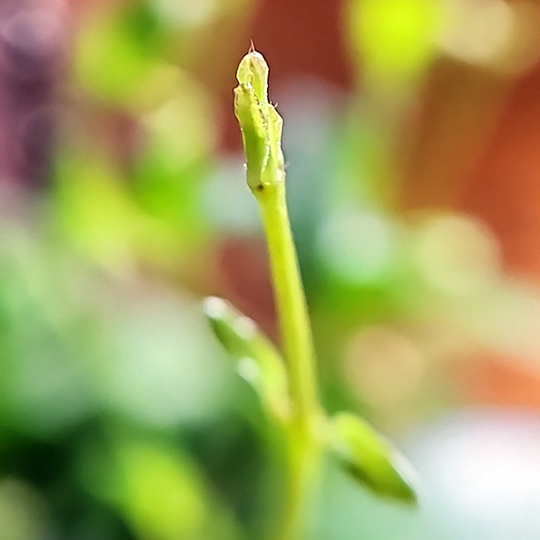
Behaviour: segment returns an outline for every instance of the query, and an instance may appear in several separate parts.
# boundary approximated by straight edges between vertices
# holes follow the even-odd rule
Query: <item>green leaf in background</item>
[[[122,105],[129,103],[135,98],[141,86],[159,62],[159,54],[164,38],[164,30],[151,3],[146,0],[137,0],[115,9],[111,12],[99,13],[88,21],[78,36],[75,46],[74,65],[76,77],[82,86],[93,95],[106,101]]]
[[[140,233],[143,216],[134,203],[128,189],[118,172],[118,168],[102,159],[89,159],[83,155],[67,153],[57,156],[56,169],[56,191],[57,213],[63,228],[89,256],[101,265],[112,270],[119,268],[123,269],[132,267],[134,260],[134,246]]]
[[[204,309],[206,315],[216,336],[227,352],[237,360],[237,371],[255,390],[261,399],[264,408],[272,416],[281,420],[287,417],[289,406],[289,402],[285,367],[282,359],[273,345],[262,333],[251,319],[241,314],[229,303],[221,298],[210,297],[205,300]]]
[[[362,76],[369,82],[382,81],[392,84],[401,84],[409,82],[427,67],[436,53],[435,38],[441,18],[441,3],[434,0],[348,0],[348,20],[350,41],[354,55],[361,67]]]
[[[194,244],[190,236],[200,239],[203,232],[203,225],[194,210],[191,215],[184,211],[185,223],[180,222],[180,217],[174,222],[162,211],[152,213],[140,203],[117,166],[102,155],[86,156],[78,150],[59,153],[56,160],[55,210],[61,226],[70,238],[94,261],[113,272],[133,270],[139,260],[164,268],[175,268],[188,247]],[[192,201],[195,195],[189,194]],[[185,198],[189,197],[186,189]],[[189,226],[189,234],[185,232]]]
[[[375,431],[366,421],[351,413],[342,412],[331,418],[331,433],[330,448],[346,469],[354,478],[377,494],[401,500],[408,503],[416,503],[416,494],[410,482],[412,467],[406,459],[382,436]]]
[[[144,538],[156,540],[203,540],[219,538],[225,540],[237,540],[243,536],[229,509],[216,498],[209,484],[197,466],[175,445],[154,435],[152,439],[139,435],[130,435],[112,431],[112,438],[105,444],[86,444],[79,457],[78,472],[82,485],[92,496],[116,509],[137,538]]]

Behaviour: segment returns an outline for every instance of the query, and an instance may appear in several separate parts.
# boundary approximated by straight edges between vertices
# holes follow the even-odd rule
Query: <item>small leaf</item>
[[[258,101],[251,86],[241,84],[234,90],[235,102],[235,112],[240,125],[246,159],[247,169],[247,179],[248,185],[252,191],[257,189],[263,171],[267,165],[270,152],[268,138],[268,132],[267,119],[262,110],[267,106]]]
[[[268,78],[269,68],[263,56],[255,50],[251,50],[248,54],[243,57],[239,65],[236,76],[239,84],[234,90],[235,102],[235,113],[241,129],[247,164],[247,181],[251,190],[255,193],[260,189],[261,185],[269,185],[276,182],[276,178],[282,178],[277,172],[281,171],[283,167],[283,155],[281,149],[281,132],[282,120],[275,108],[268,100]],[[263,174],[269,170],[272,174]]]
[[[250,86],[254,91],[256,97],[259,102],[268,102],[267,93],[269,68],[263,56],[258,52],[253,50],[243,57],[237,70],[236,76],[238,81],[241,85]]]
[[[261,399],[264,408],[273,416],[282,420],[288,415],[289,405],[286,370],[282,359],[274,346],[259,329],[253,320],[243,315],[228,302],[218,297],[207,297],[204,303],[204,311],[217,338],[228,353],[237,360],[237,373],[253,387]]]
[[[331,421],[331,436],[330,443],[331,449],[341,462],[344,467],[354,478],[377,494],[398,499],[410,503],[416,503],[416,494],[411,484],[410,477],[414,475],[412,467],[405,457],[398,451],[381,435],[376,432],[366,421],[351,413],[338,413]]]

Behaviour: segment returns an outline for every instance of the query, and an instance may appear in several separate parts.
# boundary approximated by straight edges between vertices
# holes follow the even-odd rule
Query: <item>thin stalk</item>
[[[301,424],[309,422],[318,410],[318,393],[314,360],[313,342],[307,307],[301,279],[287,211],[285,195],[285,185],[282,181],[266,187],[257,193],[267,240],[275,301],[277,309],[283,348],[288,367],[291,398],[294,406],[296,421]]]
[[[274,293],[283,344],[289,375],[290,393],[293,409],[291,422],[286,432],[287,463],[285,509],[277,540],[293,540],[299,536],[307,504],[315,481],[319,450],[315,435],[316,423],[319,417],[319,407],[313,342],[306,301],[303,289],[287,211],[284,181],[269,184],[255,193],[259,203],[267,239]]]
[[[288,454],[285,499],[284,511],[275,536],[276,540],[296,540],[302,536],[303,528],[314,487],[317,481],[318,473],[318,466],[321,454],[321,448],[318,442],[291,431],[288,436],[287,445]]]

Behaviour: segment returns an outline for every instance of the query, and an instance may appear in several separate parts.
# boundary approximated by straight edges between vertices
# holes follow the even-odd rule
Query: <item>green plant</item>
[[[392,446],[365,421],[351,413],[343,412],[330,418],[320,404],[313,343],[307,308],[286,206],[284,159],[281,148],[282,119],[268,99],[268,67],[262,55],[252,49],[241,61],[237,73],[238,86],[235,90],[235,111],[242,133],[246,160],[248,185],[259,204],[267,240],[274,292],[283,344],[285,362],[270,341],[259,331],[254,322],[241,314],[224,300],[213,297],[206,299],[205,310],[217,337],[228,352],[237,360],[238,373],[251,384],[259,396],[266,414],[282,431],[287,461],[285,509],[275,536],[277,540],[292,540],[301,535],[304,512],[315,484],[323,453],[329,452],[336,456],[350,474],[377,494],[393,497],[408,502],[416,502],[416,495],[406,475],[403,459]]]

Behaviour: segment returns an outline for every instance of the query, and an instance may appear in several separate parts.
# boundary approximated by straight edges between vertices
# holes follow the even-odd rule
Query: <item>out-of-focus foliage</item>
[[[49,185],[29,194],[16,187],[2,188],[0,207],[0,540],[86,539],[195,540],[261,538],[269,530],[281,502],[281,457],[272,427],[266,424],[257,401],[243,382],[237,380],[204,321],[200,299],[207,294],[236,295],[271,328],[272,312],[263,305],[264,266],[234,246],[260,242],[259,220],[245,184],[241,156],[220,151],[223,113],[209,74],[223,70],[226,50],[237,60],[249,45],[224,42],[215,55],[206,55],[205,42],[222,26],[241,37],[255,1],[128,0],[101,4],[72,19],[65,70],[56,69],[53,106],[56,126]],[[427,208],[422,212],[402,212],[396,202],[406,138],[414,135],[410,118],[421,97],[422,84],[437,61],[453,62],[508,84],[538,59],[538,6],[524,1],[348,0],[341,27],[356,74],[355,86],[347,96],[313,80],[278,89],[279,112],[284,118],[284,151],[287,163],[291,215],[312,316],[325,404],[330,411],[357,410],[398,441],[421,473],[420,508],[416,513],[370,496],[330,463],[320,475],[323,483],[309,538],[392,540],[509,540],[539,537],[538,422],[532,417],[493,413],[452,413],[452,408],[466,404],[457,373],[480,351],[521,359],[523,369],[537,373],[540,356],[540,293],[535,286],[504,273],[497,238],[481,220],[453,208]],[[22,2],[0,31],[3,41],[18,24],[38,24],[44,44],[48,21],[61,2],[42,1],[39,8]],[[446,138],[452,138],[456,127],[450,117],[441,124]],[[486,113],[476,133],[489,133],[493,117]],[[19,69],[34,69],[20,57]]]
[[[349,10],[347,17],[351,44],[356,55],[361,64],[362,74],[375,85],[410,85],[414,78],[423,73],[436,52],[435,39],[442,15],[442,3],[434,0],[365,0],[348,2]]]

